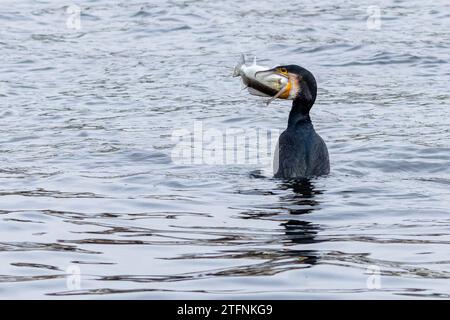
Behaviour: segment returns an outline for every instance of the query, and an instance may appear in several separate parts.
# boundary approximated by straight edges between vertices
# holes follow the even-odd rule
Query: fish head
[[[278,91],[276,98],[293,100],[300,94],[301,88],[301,76],[293,65],[281,66],[277,66],[271,69],[260,71],[255,74],[255,77],[261,78],[268,82],[272,80],[273,84],[272,87]]]

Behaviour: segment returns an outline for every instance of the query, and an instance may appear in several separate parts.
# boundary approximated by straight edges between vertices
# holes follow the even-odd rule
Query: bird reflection
[[[294,243],[303,244],[316,243],[315,237],[318,231],[318,227],[313,224],[309,222],[298,220],[288,220],[287,222],[280,224],[285,227],[285,231],[286,239]]]
[[[294,192],[280,198],[281,202],[289,204],[289,213],[294,215],[298,215],[310,213],[315,210],[319,203],[315,198],[317,194],[321,194],[322,192],[316,189],[313,183],[308,179],[302,179],[298,180],[292,180],[284,182],[279,188],[287,190],[290,189]]]
[[[317,235],[320,230],[320,226],[301,218],[319,209],[320,204],[316,196],[321,193],[310,180],[303,179],[282,182],[278,187],[285,191],[278,201],[258,207],[263,210],[248,210],[241,212],[240,219],[251,220],[265,220],[272,221],[283,227],[284,232],[278,233],[279,230],[251,228],[248,233],[245,227],[231,228],[225,226],[213,227],[196,227],[195,232],[201,230],[203,234],[218,237],[214,239],[203,239],[193,240],[196,245],[202,244],[214,248],[218,246],[221,250],[213,250],[209,252],[197,252],[164,259],[166,260],[185,259],[220,259],[224,260],[235,259],[247,261],[238,265],[225,266],[219,269],[203,270],[200,275],[195,273],[168,277],[166,281],[181,281],[200,277],[231,276],[270,276],[281,273],[311,267],[319,261],[319,252],[310,249],[306,246],[323,240],[317,240]],[[240,194],[255,194],[274,195],[273,190],[252,190],[238,190]],[[182,232],[187,232],[186,227]]]
[[[319,203],[315,195],[323,193],[316,189],[314,185],[310,179],[298,179],[284,182],[280,187],[285,190],[291,190],[294,192],[280,198],[285,205],[284,206],[288,211],[292,218],[280,224],[285,228],[285,237],[284,245],[287,247],[300,244],[304,245],[319,242],[316,237],[320,229],[318,225],[301,219],[301,215],[310,214],[319,207]],[[290,255],[297,255],[305,258],[300,260],[304,263],[312,265],[317,263],[318,259],[318,252],[311,250],[290,250]]]

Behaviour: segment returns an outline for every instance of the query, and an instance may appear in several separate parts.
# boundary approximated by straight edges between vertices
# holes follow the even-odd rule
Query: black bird
[[[280,135],[278,143],[278,151],[275,152],[274,167],[275,177],[284,179],[297,178],[305,178],[330,174],[330,169],[329,158],[327,146],[321,137],[315,132],[309,113],[316,99],[317,91],[317,86],[316,81],[312,73],[304,68],[296,65],[287,65],[285,66],[279,66],[267,71],[262,71],[263,73],[270,72],[288,77],[289,81],[289,86],[283,98],[287,98],[287,93],[293,100],[292,107],[289,115],[288,126],[286,130]]]

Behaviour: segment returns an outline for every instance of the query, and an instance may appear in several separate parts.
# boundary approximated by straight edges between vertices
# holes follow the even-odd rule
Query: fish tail
[[[245,58],[244,54],[241,54],[240,59],[237,65],[235,66],[233,74],[234,77],[240,76],[242,66],[245,65]]]

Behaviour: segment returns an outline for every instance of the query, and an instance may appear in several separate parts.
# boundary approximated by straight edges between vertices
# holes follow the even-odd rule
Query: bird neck
[[[288,126],[289,127],[290,127],[303,123],[311,123],[309,112],[312,106],[313,102],[312,103],[299,98],[295,98],[293,102],[291,110],[289,115]]]

